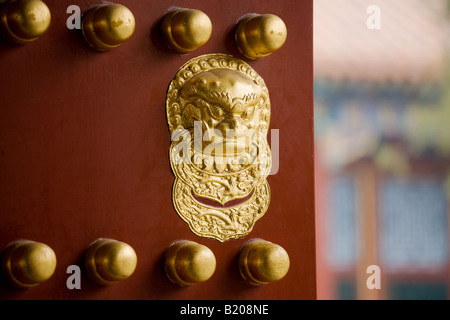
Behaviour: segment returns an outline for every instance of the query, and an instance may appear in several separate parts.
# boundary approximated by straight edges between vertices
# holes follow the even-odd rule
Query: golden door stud
[[[165,268],[168,278],[173,282],[181,286],[188,286],[207,281],[212,276],[215,271],[216,265],[216,260],[212,251],[207,247],[192,241],[184,240],[179,240],[170,245],[166,253],[165,260]]]
[[[129,245],[123,242],[112,239],[101,238],[91,243],[85,254],[85,265],[88,276],[94,281],[103,285],[110,285],[129,278],[135,271],[137,264],[137,256],[135,250]]]
[[[126,7],[120,4],[99,4],[101,5],[96,5],[87,10],[83,16],[82,23],[82,32],[85,39],[92,48],[101,51],[106,51],[118,47],[131,37],[135,30],[135,18],[131,11]]]
[[[36,286],[41,283],[47,281],[54,273],[57,262],[56,256],[53,250],[46,244],[28,240],[20,240],[10,243],[3,252],[2,266],[3,272],[6,278],[15,286],[21,288],[28,288]]]
[[[279,17],[273,14],[250,14],[243,17],[238,23],[235,35],[235,39],[238,47],[242,54],[251,59],[255,59],[265,57],[269,55],[283,46],[287,37],[287,29],[283,20]]]
[[[51,21],[51,14],[49,9],[44,2],[37,0],[9,0],[0,4],[0,28],[4,37],[18,44],[25,44],[34,41],[44,34],[49,28]]]
[[[204,45],[209,39],[212,33],[212,23],[208,16],[203,12],[199,10],[193,9],[179,8],[168,13],[165,17],[162,24],[162,31],[163,37],[166,43],[170,48],[179,53],[188,53]]]
[[[239,267],[241,275],[246,281],[253,285],[257,286],[280,280],[286,275],[289,269],[290,263],[289,257],[286,251],[279,245],[260,239],[253,239],[246,243],[241,250],[239,260]]]

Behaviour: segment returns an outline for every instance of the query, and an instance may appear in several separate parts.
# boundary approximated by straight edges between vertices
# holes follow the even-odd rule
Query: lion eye
[[[246,120],[248,120],[252,118],[255,110],[255,107],[251,107],[249,108],[242,113],[241,117]]]
[[[210,104],[209,109],[211,113],[215,118],[219,118],[223,117],[224,113],[223,109],[220,107],[216,105],[211,105]]]

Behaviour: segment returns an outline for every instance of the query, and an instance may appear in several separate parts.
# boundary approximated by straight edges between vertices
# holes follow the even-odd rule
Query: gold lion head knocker
[[[179,215],[196,235],[224,241],[234,238],[240,238],[250,233],[256,221],[264,215],[268,208],[270,200],[270,189],[266,179],[270,172],[272,161],[267,136],[270,119],[270,103],[268,90],[262,78],[246,62],[224,54],[207,54],[190,60],[180,68],[168,88],[166,103],[167,119],[171,135],[170,156],[171,167],[175,177],[172,193],[174,207]]]

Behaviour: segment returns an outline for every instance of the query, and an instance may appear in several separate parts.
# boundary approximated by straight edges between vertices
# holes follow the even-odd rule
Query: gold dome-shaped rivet
[[[94,281],[103,285],[110,285],[129,278],[135,271],[137,264],[137,256],[135,250],[129,245],[123,242],[112,239],[101,238],[91,243],[85,254],[85,265],[88,276]]]
[[[188,53],[204,45],[209,39],[212,33],[212,23],[208,16],[202,11],[194,9],[179,8],[168,13],[164,18],[161,29],[165,42],[170,48],[179,53]]]
[[[184,240],[180,240],[171,244],[168,249],[165,256],[165,268],[168,278],[173,282],[181,286],[188,286],[207,281],[215,272],[216,264],[216,260],[212,251],[207,247],[192,241]]]
[[[25,44],[34,41],[44,34],[49,28],[51,21],[51,14],[49,9],[43,1],[37,0],[9,0],[0,4],[0,29],[5,38],[19,44]]]
[[[43,282],[47,281],[54,273],[57,261],[55,253],[49,246],[43,243],[27,240],[20,240],[10,243],[3,252],[2,266],[3,272],[6,278],[14,285],[20,288],[28,288],[36,286]]]
[[[241,275],[246,281],[255,286],[261,285],[280,280],[286,275],[289,269],[290,263],[289,257],[286,251],[279,245],[260,239],[253,239],[246,243],[241,250],[239,260],[239,267]]]
[[[235,39],[238,47],[242,54],[251,59],[255,59],[265,57],[269,55],[283,46],[287,37],[287,29],[283,20],[279,17],[273,14],[249,14],[241,19],[238,23],[235,35]]]
[[[135,18],[131,11],[126,7],[120,4],[100,4],[92,7],[83,14],[82,23],[82,32],[85,39],[90,46],[100,51],[106,51],[118,47],[131,37],[135,30]]]

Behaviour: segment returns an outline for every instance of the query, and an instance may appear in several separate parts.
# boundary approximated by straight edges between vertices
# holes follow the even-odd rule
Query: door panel
[[[315,299],[315,261],[313,147],[312,26],[312,1],[264,1],[258,0],[236,1],[150,1],[124,0],[120,2],[132,11],[136,20],[136,28],[132,37],[119,47],[107,52],[97,52],[87,45],[79,31],[66,28],[67,7],[76,3],[84,13],[95,2],[83,0],[74,1],[46,0],[53,17],[48,32],[34,42],[21,46],[12,45],[4,39],[0,45],[0,249],[17,239],[27,239],[46,243],[55,251],[57,262],[55,273],[49,280],[33,288],[15,289],[3,277],[0,281],[0,299]],[[246,61],[262,76],[269,90],[272,109],[270,129],[279,129],[279,168],[277,173],[268,177],[271,193],[271,201],[268,211],[255,225],[252,232],[242,239],[221,242],[196,236],[176,213],[172,203],[172,187],[174,180],[168,157],[170,138],[165,111],[166,92],[170,82],[179,68],[190,59],[206,53],[226,53]],[[136,270],[129,278],[109,286],[98,285],[87,277],[83,267],[84,254],[89,244],[99,238],[111,238],[126,242],[134,248],[138,257]],[[256,60],[249,60],[241,55],[234,41],[234,32],[238,18],[252,12],[277,14],[287,25],[288,35],[285,45],[270,56]],[[182,288],[170,282],[165,275],[163,260],[166,249],[173,242],[182,239],[192,240],[208,247],[214,252],[217,262],[215,274],[204,283]],[[280,245],[290,254],[290,270],[280,281],[257,287],[245,283],[239,274],[238,261],[239,250],[245,242],[254,238],[261,238]],[[213,30],[210,40],[203,46],[187,54],[174,53],[163,44],[160,31],[162,18],[172,6],[200,9],[212,20]],[[81,266],[81,289],[69,290],[66,285],[69,265]]]

